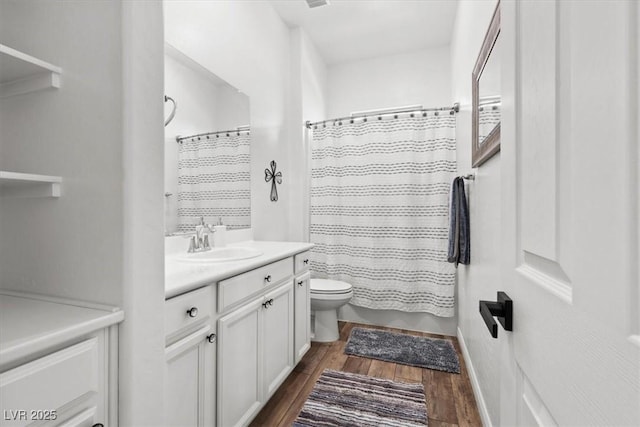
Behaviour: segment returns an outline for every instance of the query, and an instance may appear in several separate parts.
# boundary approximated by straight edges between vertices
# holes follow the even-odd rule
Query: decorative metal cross
[[[267,167],[265,170],[265,182],[271,181],[272,183],[270,197],[270,201],[278,201],[278,196],[276,184],[282,184],[282,172],[276,172],[276,163],[273,159],[270,163],[271,171]]]

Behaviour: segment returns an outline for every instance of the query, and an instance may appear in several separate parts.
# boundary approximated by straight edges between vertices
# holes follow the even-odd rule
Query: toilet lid
[[[348,283],[342,281],[327,279],[311,279],[310,289],[312,294],[313,293],[334,294],[347,293],[352,290],[352,285]]]

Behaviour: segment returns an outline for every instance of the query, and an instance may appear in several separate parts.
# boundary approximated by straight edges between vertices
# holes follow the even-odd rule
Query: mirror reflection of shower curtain
[[[250,226],[250,134],[244,131],[239,134],[235,133],[212,135],[208,138],[204,137],[182,140],[179,150],[178,175],[178,232],[192,232],[200,217],[204,217],[206,223],[217,224],[220,217],[228,229],[246,228]]]
[[[478,136],[479,144],[482,144],[484,140],[494,129],[501,121],[501,111],[499,105],[489,105],[481,108],[478,114]]]
[[[427,312],[444,317],[454,316],[454,297],[455,267],[447,262],[448,206],[451,182],[456,172],[455,116],[447,113],[435,115],[379,120],[375,119],[365,122],[319,125],[314,129],[311,144],[310,240],[315,244],[311,257],[311,267],[314,277],[342,280],[352,284],[355,292],[350,304],[375,309],[390,309],[411,312]]]

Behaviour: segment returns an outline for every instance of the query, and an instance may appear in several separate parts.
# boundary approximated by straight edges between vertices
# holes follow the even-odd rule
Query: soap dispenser
[[[218,223],[214,227],[213,239],[214,243],[214,247],[224,247],[226,244],[226,235],[227,227],[222,222],[222,218],[219,218]]]

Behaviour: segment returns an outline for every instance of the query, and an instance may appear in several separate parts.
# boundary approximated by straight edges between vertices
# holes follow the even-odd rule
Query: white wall
[[[296,174],[301,178],[296,180],[294,193],[295,197],[291,198],[290,211],[292,212],[291,225],[301,241],[309,241],[309,199],[310,177],[309,173],[310,151],[307,129],[303,124],[307,121],[317,121],[326,117],[327,92],[327,67],[312,41],[301,28],[293,28],[291,32],[291,110],[292,119],[290,129],[292,142],[291,147],[291,157],[299,160],[295,164]]]
[[[501,341],[506,338],[504,333],[496,340],[492,339],[478,312],[478,300],[495,300],[495,285],[500,282],[500,198],[501,186],[500,153],[476,170],[476,180],[467,183],[467,195],[470,212],[471,246],[471,262],[469,266],[459,265],[458,270],[458,328],[473,362],[471,368],[475,371],[492,425],[500,425],[500,380],[502,369],[500,362]],[[457,146],[458,174],[471,173],[471,77],[473,68],[496,5],[495,1],[460,0],[453,33],[451,49],[452,97],[461,103],[461,110],[457,117]]]
[[[290,152],[291,144],[296,143],[290,139],[290,94],[289,90],[290,62],[289,30],[268,2],[249,2],[227,1],[206,2],[190,1],[165,1],[165,37],[168,42],[249,96],[251,104],[252,149],[251,172],[252,214],[251,220],[255,238],[262,240],[302,240],[301,231],[288,225],[291,217],[299,214],[299,210],[292,212],[290,208],[292,199],[298,197],[294,183],[301,178],[294,168],[298,159],[291,158]],[[271,202],[269,198],[270,184],[263,181],[264,170],[274,159],[283,175],[283,182],[278,188],[279,202]]]
[[[121,107],[118,111],[123,120],[122,135],[122,174],[116,173],[123,183],[123,196],[119,206],[124,223],[118,233],[124,237],[122,247],[117,253],[123,263],[122,287],[124,296],[122,307],[125,312],[125,321],[120,325],[119,370],[119,418],[121,426],[156,426],[164,424],[163,414],[165,361],[164,354],[164,292],[163,179],[164,155],[161,142],[163,138],[163,47],[162,6],[157,2],[122,2],[122,36],[121,34],[123,94]]]
[[[305,121],[317,121],[325,118],[327,114],[328,94],[328,68],[313,42],[303,30],[299,28],[292,30],[292,38],[299,38],[300,48],[300,53],[299,64],[301,71],[301,80],[300,85],[302,92],[302,115]]]
[[[439,107],[452,105],[451,98],[451,66],[449,45],[414,52],[343,63],[330,66],[328,70],[328,99],[327,108],[328,118],[347,116],[352,112],[366,110],[421,104],[425,107]]]
[[[26,1],[1,1],[0,6],[0,39],[2,43],[63,67],[61,89],[33,93],[5,99],[0,102],[0,145],[2,153],[0,168],[4,170],[63,176],[62,195],[59,199],[2,199],[0,209],[0,286],[4,288],[69,297],[117,305],[122,304],[122,198],[123,194],[122,163],[122,115],[121,8],[119,3],[109,2],[59,1],[44,2]]]
[[[224,130],[235,129],[240,126],[250,125],[250,100],[247,96],[228,84],[218,86],[218,92],[216,110],[217,122],[218,130]]]

